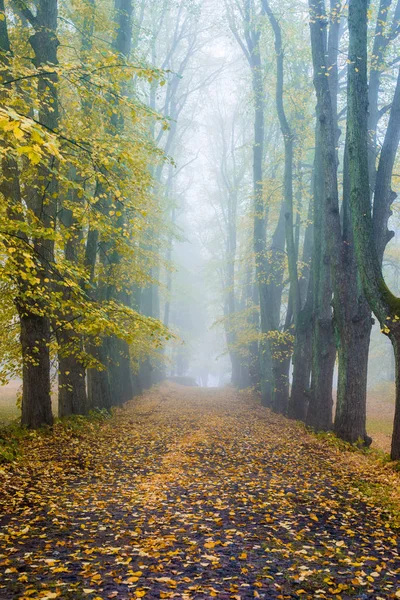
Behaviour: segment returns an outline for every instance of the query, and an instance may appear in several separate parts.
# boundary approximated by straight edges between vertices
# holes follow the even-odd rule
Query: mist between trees
[[[398,146],[400,138],[400,88],[399,63],[400,2],[355,0],[349,2],[249,0],[115,0],[0,0],[1,129],[1,291],[0,350],[2,383],[22,377],[22,424],[32,428],[53,424],[51,388],[58,385],[58,415],[85,414],[96,408],[109,410],[169,376],[258,390],[263,405],[321,431],[333,431],[350,443],[371,444],[366,425],[368,364],[372,383],[384,378],[395,383],[396,398],[391,457],[400,459],[400,303],[397,228]]]

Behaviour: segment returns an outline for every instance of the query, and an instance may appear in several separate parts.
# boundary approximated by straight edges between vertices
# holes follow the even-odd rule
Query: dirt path
[[[58,436],[35,438],[26,443],[24,458],[16,465],[2,470],[3,486],[7,493],[0,545],[0,598],[86,599],[171,598],[193,599],[302,598],[340,598],[375,599],[400,597],[400,566],[398,540],[385,510],[361,498],[355,480],[368,480],[368,467],[306,434],[301,427],[269,413],[241,395],[229,391],[203,390],[168,386],[128,405],[109,421],[86,432],[60,430]]]

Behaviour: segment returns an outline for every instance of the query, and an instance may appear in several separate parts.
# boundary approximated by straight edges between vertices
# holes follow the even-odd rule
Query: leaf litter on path
[[[339,451],[306,432],[304,428],[259,406],[254,398],[230,389],[214,390],[195,389],[166,384],[119,409],[110,421],[76,432],[56,427],[52,436],[36,436],[24,442],[22,459],[0,470],[3,514],[0,542],[0,599],[84,599],[91,600],[147,598],[219,599],[354,598],[361,599],[400,598],[400,567],[398,537],[387,508],[362,495],[354,481],[371,478],[372,463]]]

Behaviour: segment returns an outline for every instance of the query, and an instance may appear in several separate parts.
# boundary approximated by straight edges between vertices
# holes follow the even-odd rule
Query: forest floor
[[[391,441],[393,425],[395,404],[395,389],[394,382],[379,382],[368,388],[367,401],[367,432],[373,439],[372,447],[386,453],[390,453]],[[20,410],[17,405],[17,398],[21,391],[21,380],[14,380],[5,385],[0,387],[0,428],[5,425],[9,424],[13,421],[20,418]],[[57,394],[53,392],[53,413],[57,417]]]
[[[185,388],[171,384],[152,391],[121,408],[108,420],[88,423],[57,424],[52,432],[31,434],[21,440],[20,457],[14,462],[0,466],[0,526],[0,600],[37,599],[93,600],[147,598],[205,599],[292,598],[383,599],[400,598],[399,515],[400,474],[374,456],[340,449],[329,436],[319,437],[308,433],[305,428],[261,408],[253,397],[230,390]]]

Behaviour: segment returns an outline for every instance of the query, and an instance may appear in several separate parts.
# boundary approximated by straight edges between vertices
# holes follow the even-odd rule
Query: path
[[[13,509],[8,501],[0,545],[0,599],[59,598],[65,600],[118,598],[246,599],[251,598],[343,598],[372,599],[400,597],[400,568],[398,541],[383,510],[361,499],[354,483],[366,471],[353,460],[347,468],[346,457],[310,435],[299,426],[270,413],[242,395],[233,392],[167,386],[131,403],[99,428],[94,425],[90,433],[60,431],[58,437],[39,437],[29,442],[30,460],[3,472],[8,490],[14,485]]]

